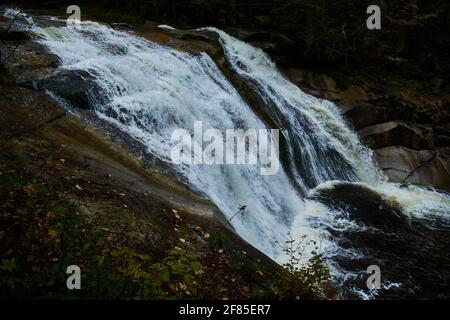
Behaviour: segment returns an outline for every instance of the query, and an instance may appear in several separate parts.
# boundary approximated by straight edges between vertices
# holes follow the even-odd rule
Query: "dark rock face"
[[[394,121],[383,123],[367,127],[359,131],[359,133],[364,143],[371,148],[382,148],[388,146],[401,145],[413,149],[431,149],[433,146],[432,133],[431,129],[423,127],[419,127],[416,125],[403,123]]]
[[[359,81],[355,83],[345,81],[341,83],[337,80],[348,76],[344,74],[326,74],[321,72],[290,67],[283,70],[287,77],[305,91],[313,95],[336,102],[348,122],[358,131],[363,143],[374,150],[375,158],[391,182],[405,182],[423,185],[429,185],[442,190],[450,190],[450,159],[442,149],[446,150],[450,145],[449,108],[445,107],[448,103],[446,98],[439,99],[423,92],[417,93],[411,87],[391,89],[387,90],[383,85],[382,81],[378,82],[368,81],[372,85],[367,85]],[[433,107],[428,106],[425,101],[432,101]],[[365,75],[366,79],[370,79],[370,75]]]
[[[47,90],[69,102],[73,107],[86,110],[91,109],[95,109],[96,104],[103,104],[108,101],[107,96],[101,92],[103,91],[96,83],[92,75],[85,71],[71,70],[63,70],[48,78],[38,82],[38,88],[42,90]]]
[[[8,32],[4,32],[0,33],[0,40],[5,41],[13,41],[30,40],[30,37],[28,33],[24,31],[16,30],[9,30]]]
[[[347,119],[351,119],[354,127],[358,130],[362,128],[380,123],[387,121],[392,117],[388,109],[379,106],[368,102],[348,102],[346,108],[345,113],[344,113]]]
[[[444,221],[419,220],[405,215],[397,204],[384,199],[377,193],[363,186],[347,183],[343,183],[331,189],[323,190],[311,197],[321,202],[333,209],[344,209],[349,216],[333,218],[343,218],[357,223],[360,228],[337,229],[328,227],[328,230],[341,248],[355,251],[363,254],[356,256],[338,255],[335,259],[338,265],[347,272],[357,274],[356,278],[350,278],[344,281],[343,287],[350,292],[353,287],[366,288],[365,282],[369,276],[366,272],[368,266],[376,265],[380,266],[382,283],[400,283],[400,286],[386,287],[378,291],[378,298],[449,298],[450,286],[450,276],[447,271],[450,266],[450,256],[448,249],[450,242],[450,225]]]

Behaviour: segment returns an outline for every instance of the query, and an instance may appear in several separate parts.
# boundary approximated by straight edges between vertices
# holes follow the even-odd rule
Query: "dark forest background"
[[[297,61],[320,64],[351,63],[373,63],[374,60],[394,65],[417,78],[427,78],[428,73],[448,74],[450,67],[450,35],[450,0],[394,0],[390,1],[374,0],[209,0],[106,0],[90,1],[86,0],[66,1],[15,1],[22,7],[58,8],[70,4],[77,4],[83,7],[96,8],[113,19],[126,19],[136,22],[154,21],[186,28],[204,26],[216,26],[222,28],[244,28],[267,32],[283,46],[285,51],[289,51]],[[367,7],[371,4],[378,4],[382,9],[382,30],[370,30],[366,29]]]

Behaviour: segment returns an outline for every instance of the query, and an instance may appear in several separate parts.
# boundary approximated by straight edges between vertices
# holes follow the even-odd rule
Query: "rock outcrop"
[[[419,127],[413,124],[403,123],[395,121],[392,121],[366,127],[358,132],[363,142],[372,149],[383,148],[383,147],[399,145],[418,150],[423,149],[433,149],[433,138],[431,129],[423,126]]]
[[[75,70],[62,70],[38,82],[38,88],[41,90],[47,90],[59,97],[70,103],[73,107],[81,109],[90,110],[94,109],[97,104],[103,104],[107,103],[107,98],[106,94],[102,93],[102,89],[95,82],[92,75],[85,71]]]
[[[376,161],[380,167],[392,182],[410,183],[422,185],[430,185],[443,190],[449,190],[450,180],[449,161],[445,156],[441,156],[439,151],[431,150],[413,150],[403,146],[392,146],[378,149],[374,152]]]
[[[414,92],[414,87],[408,87],[409,83],[404,79],[405,88],[400,88],[398,83],[375,82],[371,75],[360,76],[353,80],[349,79],[341,80],[348,76],[335,69],[330,75],[318,71],[306,70],[296,67],[285,67],[284,71],[287,77],[308,93],[316,96],[334,101],[341,109],[344,116],[358,132],[363,143],[375,151],[375,159],[389,179],[394,182],[405,182],[423,185],[430,185],[441,190],[450,190],[450,178],[448,150],[450,143],[450,128],[447,123],[450,118],[450,109],[446,106],[448,98],[443,91],[433,96],[422,92]]]

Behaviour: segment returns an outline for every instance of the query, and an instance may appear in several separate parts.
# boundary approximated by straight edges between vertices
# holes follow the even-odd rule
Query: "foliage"
[[[273,289],[277,297],[281,299],[300,299],[316,297],[321,297],[326,298],[332,289],[329,283],[331,277],[328,268],[324,262],[320,253],[317,252],[318,248],[316,242],[311,240],[307,240],[307,236],[302,236],[300,240],[293,239],[289,233],[283,250],[288,258],[288,261],[283,265],[284,269],[274,282]],[[309,249],[312,244],[314,247],[310,257],[305,264],[303,263],[305,251]]]
[[[329,276],[319,256],[313,258],[305,268],[297,269],[294,265],[295,259],[279,272],[268,273],[260,269],[260,261],[256,261],[246,253],[232,250],[228,247],[229,240],[227,234],[219,229],[204,235],[207,242],[199,249],[176,247],[159,257],[153,256],[134,246],[118,246],[108,237],[105,229],[92,223],[80,212],[78,205],[62,197],[63,191],[75,187],[67,185],[67,181],[58,186],[36,178],[23,167],[20,158],[2,155],[0,164],[0,298],[43,298],[66,299],[82,298],[123,299],[242,299],[253,298],[266,299],[271,298],[288,299],[299,296],[303,298],[323,298],[322,283]],[[79,265],[82,271],[82,289],[71,291],[66,288],[66,268],[70,265]],[[134,215],[125,211],[119,225],[128,230],[136,223]]]
[[[120,274],[133,283],[134,291],[137,299],[176,299],[198,297],[199,293],[199,276],[203,271],[203,267],[195,253],[191,251],[181,249],[168,251],[167,256],[159,262],[151,264],[150,257],[136,252],[128,248],[124,248],[113,252],[111,257],[115,258],[116,269]]]
[[[154,20],[165,23],[172,23],[179,26],[194,27],[210,25],[221,27],[233,26],[238,27],[264,29],[272,34],[281,33],[295,42],[294,46],[290,48],[297,57],[316,62],[332,62],[348,60],[367,62],[369,58],[381,60],[388,56],[394,57],[395,61],[413,62],[419,64],[423,70],[443,73],[448,72],[450,44],[448,31],[450,27],[450,2],[443,0],[344,0],[340,1],[326,0],[247,0],[243,1],[229,0],[135,0],[126,2],[115,0],[99,0],[95,6],[91,1],[79,0],[79,4],[85,11],[96,6],[102,9],[96,14],[118,19],[123,18],[131,22],[143,22],[147,20]],[[373,31],[366,28],[367,6],[376,4],[380,6],[382,13],[382,29]],[[25,1],[24,5],[31,6],[30,1]],[[124,17],[124,12],[130,13],[128,17]],[[54,3],[49,1],[48,7]],[[39,1],[39,6],[44,5]],[[59,5],[64,5],[64,0]]]

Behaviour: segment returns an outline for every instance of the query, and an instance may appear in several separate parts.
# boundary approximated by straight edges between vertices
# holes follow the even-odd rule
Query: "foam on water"
[[[233,70],[248,80],[257,84],[256,89],[266,102],[270,101],[282,115],[292,129],[290,142],[301,144],[304,158],[302,164],[307,167],[308,173],[314,176],[316,183],[312,189],[302,182],[309,196],[324,189],[331,189],[342,180],[342,170],[346,169],[339,160],[339,158],[333,157],[330,163],[322,162],[319,155],[314,153],[314,144],[323,148],[327,147],[337,151],[340,156],[351,168],[355,175],[349,175],[343,179],[378,192],[386,199],[400,204],[405,214],[419,218],[432,219],[436,217],[450,222],[450,196],[434,189],[410,185],[406,186],[387,182],[387,179],[372,159],[372,152],[361,143],[357,135],[344,120],[337,107],[331,102],[315,98],[305,93],[285,78],[266,54],[261,50],[253,47],[215,28],[199,29],[216,32],[219,36],[227,58]],[[352,229],[361,231],[368,226],[357,224],[349,219],[345,212],[333,210],[321,203],[306,198],[291,227],[291,232],[296,239],[306,235],[318,242],[329,263],[336,278],[341,279],[356,276],[348,273],[344,273],[335,265],[333,257],[337,255],[353,257],[357,257],[360,253],[338,247],[327,230],[348,230]],[[312,123],[314,130],[308,132],[303,129],[305,123]],[[373,295],[358,289],[363,299]],[[297,121],[299,117],[304,119],[300,126]],[[329,164],[329,169],[323,166]],[[384,283],[384,288],[390,284]]]

